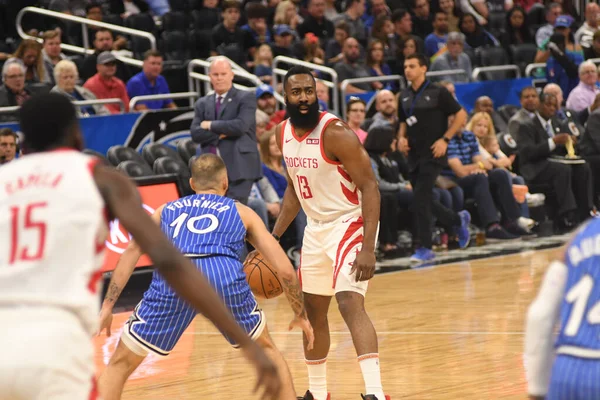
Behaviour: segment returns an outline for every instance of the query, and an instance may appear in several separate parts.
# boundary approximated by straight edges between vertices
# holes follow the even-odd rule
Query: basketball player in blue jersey
[[[285,361],[268,334],[265,318],[254,297],[248,284],[239,255],[246,239],[262,253],[269,264],[275,268],[295,316],[289,327],[300,327],[308,338],[311,346],[314,339],[312,328],[307,318],[301,289],[293,268],[285,253],[274,238],[270,235],[260,217],[247,207],[224,196],[228,188],[226,168],[221,158],[212,154],[203,154],[192,163],[190,184],[196,194],[166,204],[158,208],[152,217],[179,250],[192,261],[208,280],[224,301],[238,323],[252,339],[258,343],[277,366],[282,385],[278,400],[297,400],[289,370]],[[100,377],[99,384],[105,400],[115,400],[120,398],[125,382],[149,353],[165,356],[169,354],[185,330],[198,313],[175,294],[160,275],[154,274],[149,288],[125,325],[120,341],[106,368]],[[112,320],[112,309],[119,295],[129,279],[142,252],[133,240],[121,257],[114,272],[102,307],[100,332],[105,329],[109,337]],[[236,348],[236,343],[228,334],[223,335]]]
[[[567,247],[561,260],[555,261],[551,264],[542,283],[537,297],[530,306],[527,317],[525,344],[525,365],[530,399],[593,400],[600,400],[600,219],[593,219],[577,232]],[[560,320],[560,329],[555,341],[555,327]]]

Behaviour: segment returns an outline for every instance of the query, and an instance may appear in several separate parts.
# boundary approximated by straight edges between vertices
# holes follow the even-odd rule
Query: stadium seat
[[[163,15],[162,20],[162,28],[164,32],[169,32],[176,31],[183,32],[187,31],[189,24],[189,20],[186,14],[177,11],[173,11],[167,13]]]
[[[463,50],[463,52],[469,56],[473,68],[479,66],[479,61],[476,53],[474,49],[469,47],[464,46],[466,47]]]
[[[185,12],[189,11],[189,5],[188,0],[169,0],[170,9],[173,11],[178,11]]]
[[[168,156],[158,158],[154,163],[153,169],[156,174],[176,174],[179,178],[185,195],[193,194],[193,192],[189,184],[189,179],[191,175],[188,167],[179,157],[175,158]]]
[[[502,133],[497,136],[499,146],[501,151],[508,156],[513,155],[511,154],[516,154],[518,150],[516,141],[514,139],[509,133]]]
[[[122,17],[120,15],[116,14],[110,14],[108,15],[104,15],[102,19],[102,23],[103,22],[120,26],[124,26],[124,21]]]
[[[109,148],[107,152],[107,158],[113,166],[118,166],[121,162],[129,160],[135,161],[142,164],[147,164],[143,157],[134,149],[121,145],[116,145]]]
[[[175,60],[168,60],[163,63],[163,69],[161,73],[166,80],[172,93],[189,91],[189,86],[187,69],[188,63],[187,61]],[[189,107],[189,99],[185,98],[181,99],[174,99],[174,102],[180,107]]]
[[[130,28],[148,32],[151,33],[155,33],[156,27],[153,17],[147,13],[141,13],[137,14],[133,14],[128,17],[125,21],[125,25]]]
[[[196,9],[191,12],[193,27],[198,30],[211,32],[211,28],[217,25],[220,21],[220,14],[217,9],[206,9],[198,10]]]
[[[484,67],[487,66],[501,66],[510,64],[509,63],[508,55],[503,47],[488,47],[486,48],[478,48],[477,51],[479,54],[480,62],[480,66]],[[480,80],[498,80],[512,78],[515,72],[507,71],[496,71],[494,72],[485,72],[480,75],[481,76]]]
[[[190,55],[192,58],[196,58],[205,59],[210,57],[210,45],[208,45],[211,40],[211,31],[199,29],[195,29],[188,32]]]
[[[539,3],[535,3],[530,9],[527,14],[527,20],[531,29],[533,30],[534,34],[537,29],[542,26],[546,24],[546,10],[543,4]]]
[[[527,65],[534,62],[535,57],[537,50],[537,46],[532,43],[523,43],[525,44],[513,45],[510,46],[510,51],[512,63],[518,65],[520,69],[522,74],[524,74]]]
[[[506,104],[502,106],[500,106],[497,110],[497,111],[504,120],[508,123],[510,119],[517,112],[520,107],[510,104]]]
[[[149,165],[154,166],[156,160],[162,157],[169,157],[175,159],[180,159],[178,152],[172,148],[166,145],[159,143],[150,143],[142,148],[142,155],[145,161]]]
[[[166,60],[177,60],[181,61],[189,59],[189,51],[187,37],[186,33],[179,31],[171,31],[162,33],[162,52]]]
[[[490,32],[490,33],[496,37],[500,37],[505,30],[506,18],[506,12],[490,12],[488,16],[488,23],[486,27]]]
[[[120,163],[117,167],[117,169],[123,172],[128,176],[133,178],[136,177],[141,177],[154,175],[153,171],[147,164],[143,164],[132,160],[128,160]]]
[[[136,36],[130,36],[131,49],[134,54],[135,58],[142,59],[143,55],[146,51],[151,49],[151,46],[149,40],[145,38]]]
[[[85,154],[96,157],[101,161],[104,165],[111,166],[111,164],[106,157],[102,154],[94,150],[90,149],[84,149],[82,152]]]
[[[177,142],[177,150],[180,156],[184,162],[189,163],[192,157],[194,157],[197,153],[199,146],[200,145],[192,141],[189,137],[188,139],[182,139]]]

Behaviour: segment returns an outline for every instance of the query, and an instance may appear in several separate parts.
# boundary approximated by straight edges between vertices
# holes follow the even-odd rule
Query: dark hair
[[[428,64],[427,59],[424,54],[419,53],[415,53],[405,57],[405,61],[408,60],[414,59],[418,61],[419,65],[420,66],[424,66],[428,67]]]
[[[228,9],[233,8],[234,8],[238,10],[241,10],[241,6],[239,2],[235,0],[226,0],[222,2],[221,11],[224,12]]]
[[[250,2],[246,4],[245,9],[246,18],[249,19],[268,18],[268,11],[267,7],[260,3]]]
[[[376,126],[371,129],[369,129],[368,134],[365,140],[364,145],[365,150],[370,154],[376,155],[380,155],[386,152],[391,152],[390,147],[394,139],[396,139],[396,133],[393,128],[391,124],[385,124]]]
[[[372,52],[375,45],[380,45],[385,52],[385,46],[383,42],[381,40],[377,39],[372,39],[368,46],[367,50],[366,59],[366,65],[370,67],[373,67],[375,63],[372,56]],[[384,58],[380,61],[381,65],[385,63],[385,55],[384,53]]]
[[[18,139],[18,135],[10,128],[1,128],[0,131],[0,137],[5,137],[12,136],[15,140],[16,142]]]
[[[519,93],[519,98],[522,99],[525,92],[529,90],[534,90],[537,94],[537,89],[535,87],[531,86],[527,86],[523,88],[522,88],[520,92]]]
[[[94,34],[94,39],[96,39],[98,33],[103,32],[107,32],[111,34],[111,37],[115,37],[114,36],[112,33],[112,31],[106,28],[101,27],[97,29]]]
[[[347,22],[343,20],[341,20],[335,24],[335,29],[343,30],[349,37],[350,35],[350,28]]]
[[[152,49],[148,49],[143,55],[143,59],[144,61],[151,57],[158,57],[163,58],[163,56],[160,52],[160,51]]]
[[[42,151],[65,144],[66,139],[74,127],[78,124],[77,115],[75,108],[66,96],[56,93],[45,93],[36,95],[25,101],[19,111],[20,127],[24,137],[23,144],[26,149],[30,151]]]
[[[391,17],[391,21],[394,23],[402,19],[405,15],[409,13],[407,10],[403,9],[399,8],[401,9],[397,9],[392,13]]]
[[[376,17],[373,23],[371,33],[372,38],[377,39],[381,41],[386,44],[389,44],[390,40],[388,39],[387,35],[383,33],[383,29],[387,21],[391,21],[390,15],[383,14]]]
[[[100,8],[101,12],[102,10],[102,8],[100,4],[95,2],[92,2],[85,6],[86,15],[87,14],[88,14],[90,10],[94,9],[95,8]]]
[[[441,14],[445,16],[447,16],[447,14],[443,11],[439,10],[435,12],[434,15],[434,21],[435,19],[437,16],[437,15]]]
[[[349,113],[352,106],[353,105],[359,103],[366,107],[366,105],[365,101],[360,98],[352,96],[347,103],[346,108],[346,113]]]
[[[311,70],[309,68],[302,66],[296,65],[289,69],[285,76],[283,82],[283,84],[284,92],[289,78],[295,75],[310,75],[314,85],[316,86],[316,82]]]
[[[526,12],[521,6],[515,6],[510,9],[506,15],[506,20],[505,29],[509,38],[511,45],[519,44],[516,40],[516,32],[520,33],[523,43],[533,42],[533,38],[530,31],[528,17]],[[517,12],[520,12],[523,16],[523,23],[520,28],[516,29],[511,25],[511,19],[512,15]]]

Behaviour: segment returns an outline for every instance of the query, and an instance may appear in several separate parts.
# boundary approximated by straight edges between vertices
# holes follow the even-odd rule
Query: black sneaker
[[[314,400],[314,398],[310,391],[308,389],[303,397],[297,397],[297,400]],[[327,396],[326,400],[330,400],[331,398],[330,393],[328,393]]]
[[[366,396],[361,394],[361,398],[364,400],[380,400],[374,395],[366,395]],[[386,395],[385,394],[385,399],[381,399],[384,400],[391,400],[390,396]]]
[[[511,240],[519,237],[508,232],[498,224],[496,223],[489,227],[486,231],[486,239],[507,240]]]
[[[505,224],[504,229],[509,233],[513,235],[520,236],[526,236],[530,234],[516,223],[511,221]]]

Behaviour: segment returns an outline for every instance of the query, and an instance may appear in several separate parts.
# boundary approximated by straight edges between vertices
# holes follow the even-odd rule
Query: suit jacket
[[[579,154],[586,156],[596,156],[600,155],[600,109],[597,109],[590,113],[587,120],[587,124],[585,130],[580,138],[578,145]]]
[[[218,118],[215,120],[216,97],[215,92],[196,101],[194,117],[190,128],[190,132],[193,140],[201,145],[204,150],[212,146],[217,146],[221,157],[227,165],[229,181],[246,180],[258,180],[262,175],[261,164],[257,144],[255,129],[256,129],[255,116],[257,106],[254,92],[244,92],[232,87],[223,101]],[[200,125],[202,121],[212,121],[211,130],[202,129]],[[219,139],[219,135],[226,135],[226,139]]]
[[[523,124],[531,121],[531,117],[529,112],[522,108],[517,111],[517,113],[510,118],[508,125],[508,132],[514,139],[518,135],[519,127]]]
[[[0,85],[0,107],[9,107],[17,105],[15,96],[12,91],[8,89],[5,85]],[[18,111],[13,113],[6,113],[0,114],[0,122],[10,122],[18,120]],[[24,91],[31,95],[31,93],[26,87]]]
[[[504,119],[503,119],[497,111],[493,110],[491,116],[494,127],[497,134],[502,132],[503,133],[507,133],[508,131],[508,126]]]

